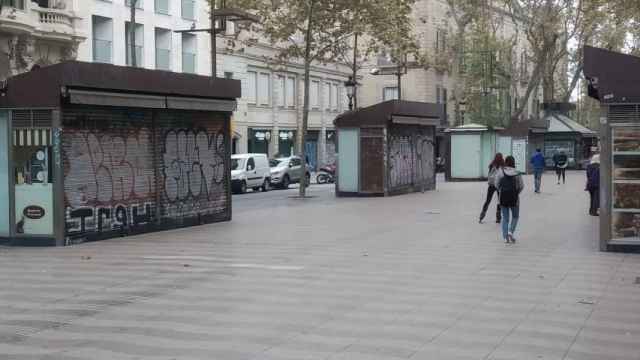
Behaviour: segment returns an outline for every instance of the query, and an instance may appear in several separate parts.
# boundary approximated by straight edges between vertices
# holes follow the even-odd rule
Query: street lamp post
[[[349,109],[351,112],[354,108],[354,99],[356,95],[357,82],[354,80],[353,76],[349,76],[348,80],[344,83],[345,88],[347,93],[347,96],[349,100]]]
[[[370,74],[375,76],[382,75],[395,75],[397,79],[397,88],[398,100],[402,100],[402,80],[401,82],[402,75],[407,74],[407,57],[405,54],[404,59],[404,63],[401,64],[399,63],[394,67],[373,68],[370,72]]]
[[[465,123],[465,115],[467,108],[467,104],[466,100],[463,100],[459,102],[460,119],[462,123],[462,124],[459,125],[464,125]]]
[[[183,33],[206,32],[210,33],[211,49],[211,77],[214,78],[217,76],[217,68],[216,35],[226,31],[227,22],[238,22],[242,21],[249,22],[259,22],[259,17],[242,10],[229,8],[226,8],[226,0],[220,0],[220,8],[216,8],[217,0],[210,0],[210,28],[196,29],[194,24],[192,28],[187,30],[176,30],[175,33]],[[216,26],[216,22],[219,22],[218,26]]]

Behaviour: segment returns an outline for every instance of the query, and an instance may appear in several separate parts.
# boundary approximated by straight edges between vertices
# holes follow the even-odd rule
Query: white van
[[[270,169],[268,159],[266,154],[236,154],[231,156],[231,171],[232,189],[234,193],[245,193],[249,187],[256,191],[262,189],[262,191],[268,191],[270,188]]]

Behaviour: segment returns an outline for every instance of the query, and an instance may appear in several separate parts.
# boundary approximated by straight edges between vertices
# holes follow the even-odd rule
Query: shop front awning
[[[41,68],[9,78],[0,89],[0,108],[58,108],[68,103],[77,104],[136,107],[162,109],[174,109],[230,112],[236,110],[236,99],[241,96],[241,85],[239,80],[216,78],[197,75],[96,63],[69,61]]]

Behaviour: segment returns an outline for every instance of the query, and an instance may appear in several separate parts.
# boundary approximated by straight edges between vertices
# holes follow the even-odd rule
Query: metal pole
[[[211,52],[211,77],[215,79],[217,77],[216,50],[216,39],[215,20],[214,11],[216,3],[216,0],[210,0],[210,24],[211,28],[210,32]]]
[[[398,96],[398,100],[402,100],[402,96],[401,81],[401,75],[402,77],[401,69],[402,68],[398,67],[397,76],[397,80]]]
[[[356,33],[354,37],[354,46],[353,71],[353,80],[355,84],[354,86],[353,95],[353,109],[357,109],[357,59],[358,33]],[[349,110],[352,110],[351,106]]]

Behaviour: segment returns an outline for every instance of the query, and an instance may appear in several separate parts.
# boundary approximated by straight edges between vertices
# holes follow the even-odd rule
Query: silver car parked
[[[290,184],[300,182],[302,176],[306,176],[306,183],[309,184],[311,171],[308,165],[304,166],[301,158],[297,156],[289,156],[291,157],[278,158],[270,160],[271,174],[271,185],[277,187],[285,189],[289,187]]]

